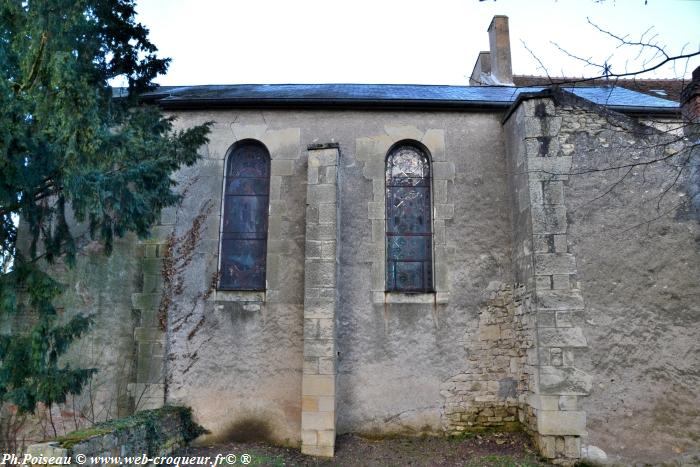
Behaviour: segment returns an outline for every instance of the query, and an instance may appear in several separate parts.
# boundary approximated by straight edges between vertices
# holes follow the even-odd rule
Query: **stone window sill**
[[[266,302],[266,291],[247,291],[225,290],[216,290],[210,296],[209,300],[219,302]]]
[[[437,304],[443,305],[449,303],[449,292],[409,293],[391,291],[393,292],[373,292],[373,304],[426,304],[428,305]]]

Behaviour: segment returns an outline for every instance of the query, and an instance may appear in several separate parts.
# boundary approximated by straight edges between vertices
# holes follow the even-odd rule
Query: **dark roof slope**
[[[564,83],[569,85],[584,86],[617,86],[649,95],[676,101],[680,101],[680,94],[689,81],[681,79],[612,79],[608,80],[602,79],[594,79],[567,77],[554,77],[523,75],[513,75],[513,81],[516,86],[547,86],[551,84],[559,84]]]
[[[545,87],[471,86],[373,84],[244,84],[234,85],[165,86],[143,96],[144,101],[153,102],[167,108],[201,108],[246,106],[251,107],[275,107],[394,108],[480,108],[485,109],[508,108],[521,92],[540,92]],[[644,94],[620,87],[597,86],[593,87],[564,87],[569,91],[592,102],[625,112],[673,113],[678,111],[678,103],[657,97]]]

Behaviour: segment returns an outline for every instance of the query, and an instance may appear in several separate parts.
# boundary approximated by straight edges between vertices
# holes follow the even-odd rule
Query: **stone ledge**
[[[449,292],[437,291],[439,292],[419,293],[391,292],[378,292],[376,291],[372,293],[372,300],[374,304],[439,304],[441,305],[449,303]]]
[[[266,291],[243,291],[221,290],[216,290],[209,297],[208,301],[233,302],[257,302],[264,303],[266,300]]]
[[[307,146],[307,150],[311,150],[332,149],[338,149],[339,147],[339,143],[335,142],[330,142],[328,143],[318,143],[310,144]]]

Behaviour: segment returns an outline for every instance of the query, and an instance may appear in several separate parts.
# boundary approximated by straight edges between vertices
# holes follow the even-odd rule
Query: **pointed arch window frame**
[[[385,291],[391,292],[421,294],[435,292],[433,238],[432,168],[430,151],[420,142],[413,140],[402,140],[393,144],[386,153],[385,162],[385,256],[386,266]],[[413,151],[420,160],[419,163],[396,160],[399,154]],[[406,167],[397,167],[399,161]]]
[[[243,139],[234,143],[226,153],[224,169],[219,248],[218,283],[217,289],[223,291],[266,291],[267,251],[271,170],[271,156],[269,150],[261,141],[254,139]],[[236,159],[241,160],[249,157],[258,165],[236,166]]]

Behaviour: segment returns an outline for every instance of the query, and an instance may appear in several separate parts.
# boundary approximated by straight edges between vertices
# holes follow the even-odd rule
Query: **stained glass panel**
[[[395,287],[393,290],[407,292],[426,292],[425,284],[429,281],[428,271],[429,267],[426,262],[395,261],[390,263],[389,268],[389,274],[392,276]]]
[[[249,178],[227,177],[226,195],[267,195],[268,189],[268,181],[267,177],[263,178]]]
[[[228,157],[222,229],[220,284],[220,289],[231,290],[265,290],[266,253],[268,218],[270,159],[269,154],[263,144],[253,141],[247,141],[238,145]]]
[[[388,257],[392,260],[414,260],[425,261],[430,258],[430,238],[426,236],[404,236],[394,235],[387,239]]]
[[[419,233],[430,234],[430,192],[429,188],[419,187],[411,188],[400,186],[387,186],[387,207],[392,216],[387,216],[387,232],[394,234]]]
[[[255,290],[264,289],[265,277],[265,240],[257,240],[223,239],[222,244],[221,275],[221,289],[244,290]]]
[[[387,290],[410,292],[425,292],[432,291],[432,240],[430,186],[430,165],[427,155],[415,146],[409,145],[401,145],[392,150],[387,158],[386,169],[386,194]]]
[[[268,178],[270,169],[269,156],[268,152],[262,144],[254,141],[249,141],[240,144],[234,149],[234,153],[229,158],[228,172],[227,177],[251,177]]]
[[[226,196],[223,230],[224,233],[251,233],[260,232],[262,237],[267,229],[267,225],[268,195],[263,196]]]

